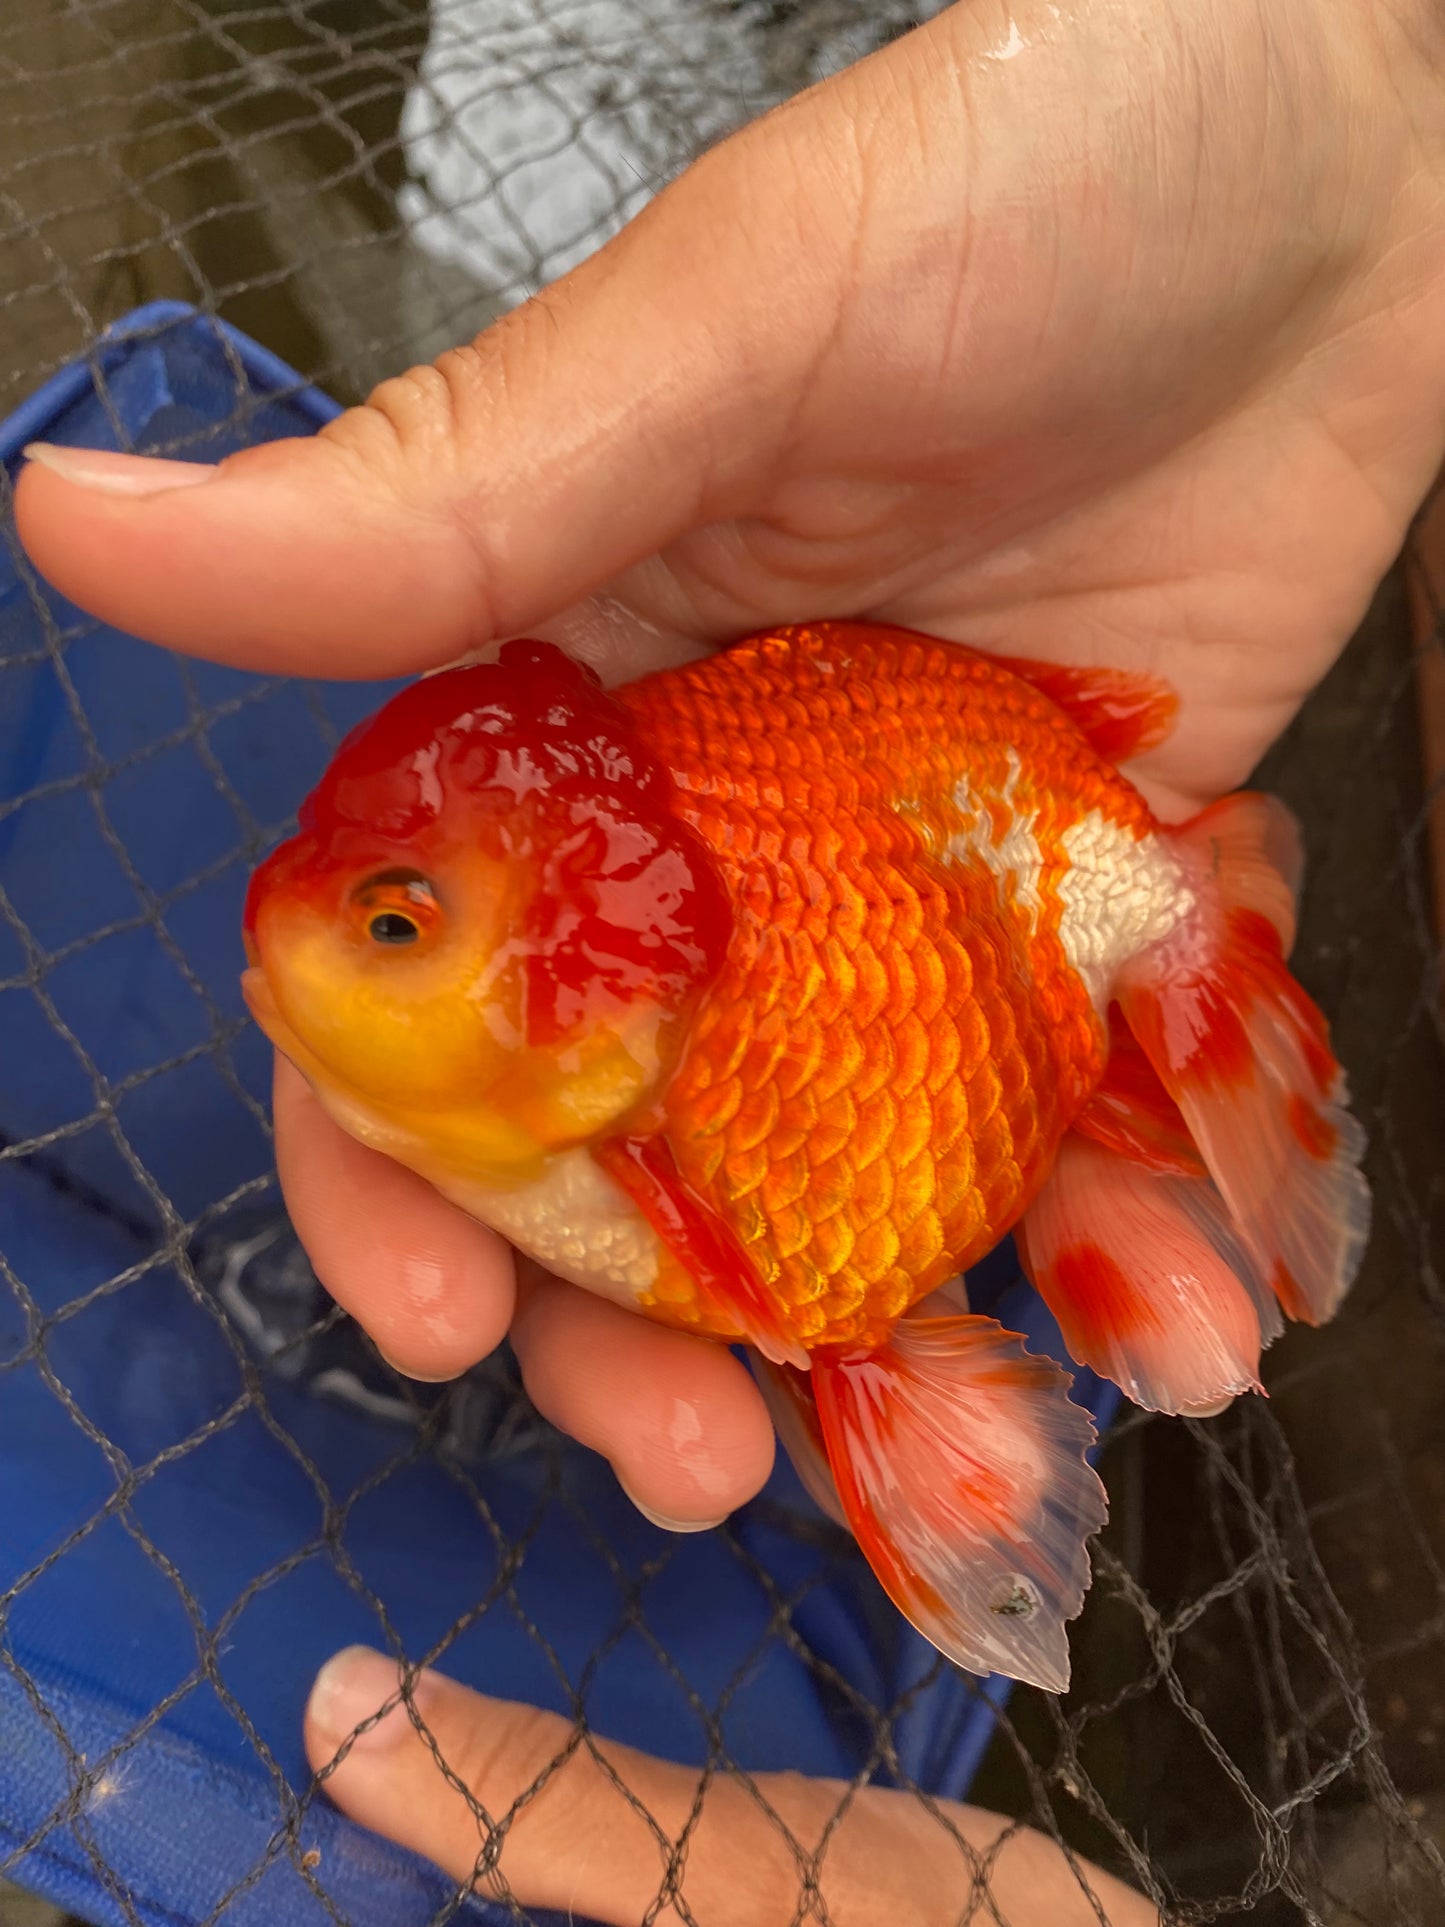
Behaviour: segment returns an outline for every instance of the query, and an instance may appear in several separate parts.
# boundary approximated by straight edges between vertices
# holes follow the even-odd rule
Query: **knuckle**
[[[339,471],[341,489],[374,499],[378,494],[408,516],[452,539],[474,585],[472,599],[477,637],[494,633],[493,593],[501,571],[492,540],[485,452],[497,446],[498,436],[490,429],[505,379],[499,379],[496,352],[473,343],[447,351],[431,364],[418,365],[379,384],[360,407],[350,409],[323,428],[317,439]]]
[[[496,388],[505,388],[505,370],[497,350],[483,339],[448,350],[430,364],[419,364],[376,385],[361,407],[351,409],[321,430],[321,438],[368,475],[401,486],[421,475],[433,484],[464,475],[466,450],[476,444],[494,410]]]
[[[503,1820],[520,1801],[534,1793],[540,1783],[561,1771],[569,1746],[570,1728],[554,1714],[521,1705],[492,1703],[484,1720],[473,1720],[447,1736],[441,1748],[445,1766],[468,1789],[473,1800],[496,1822]]]
[[[457,425],[452,387],[439,365],[418,365],[377,385],[361,407],[341,416],[325,433],[383,479],[397,479],[420,468],[425,472],[456,445]]]

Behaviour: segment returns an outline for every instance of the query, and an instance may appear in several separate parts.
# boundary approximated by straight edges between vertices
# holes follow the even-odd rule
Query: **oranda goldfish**
[[[1360,1149],[1322,1017],[1287,971],[1299,850],[1288,813],[1258,794],[1228,797],[1182,828],[1165,828],[1113,765],[1167,728],[1171,698],[1149,680],[1012,662],[874,624],[822,623],[778,631],[611,692],[550,644],[508,643],[495,664],[444,671],[410,686],[347,739],[301,813],[300,831],[256,872],[247,908],[250,1008],[344,1128],[396,1157],[559,1274],[657,1320],[752,1347],[781,1433],[815,1494],[847,1521],[897,1606],[958,1663],[1062,1689],[1069,1671],[1064,1623],[1080,1610],[1105,1497],[1085,1454],[1094,1436],[1061,1371],[988,1318],[915,1307],[1010,1233],[1073,1354],[1147,1407],[1175,1413],[1258,1385],[1259,1353],[1288,1316],[1317,1323],[1334,1312],[1355,1271],[1369,1216]]]

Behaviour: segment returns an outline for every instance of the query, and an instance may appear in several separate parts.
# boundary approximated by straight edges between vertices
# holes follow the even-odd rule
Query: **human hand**
[[[315,675],[371,675],[432,667],[511,632],[551,636],[618,678],[768,623],[833,615],[874,616],[1016,655],[1144,668],[1171,680],[1182,699],[1176,732],[1130,770],[1159,809],[1177,816],[1240,781],[1338,651],[1365,606],[1445,448],[1445,145],[1437,78],[1441,18],[1426,0],[1097,0],[1067,9],[1021,0],[1011,13],[964,4],[714,149],[599,255],[464,349],[389,383],[314,439],[248,451],[212,471],[65,453],[26,470],[17,501],[22,536],[42,570],[80,604],[147,637],[230,662]],[[515,1300],[510,1258],[498,1240],[331,1126],[285,1066],[277,1087],[278,1153],[289,1204],[322,1278],[405,1371],[434,1378],[462,1370],[511,1328],[533,1397],[551,1418],[606,1454],[644,1507],[677,1524],[715,1520],[758,1488],[770,1465],[771,1435],[752,1381],[729,1354],[547,1280]]]
[[[712,1927],[778,1927],[796,1920],[806,1877],[815,1874],[828,1919],[840,1927],[940,1927],[976,1917],[1035,1927],[1158,1927],[1158,1911],[1142,1897],[1038,1833],[963,1804],[786,1773],[702,1773],[585,1735],[557,1715],[483,1697],[428,1671],[413,1678],[403,1707],[398,1666],[380,1653],[350,1647],[321,1670],[307,1710],[307,1756],[330,1796],[354,1819],[439,1864],[458,1885],[498,1892],[497,1872],[517,1902],[627,1927],[647,1918],[670,1877],[688,1911],[664,1905],[659,1922],[697,1919]]]

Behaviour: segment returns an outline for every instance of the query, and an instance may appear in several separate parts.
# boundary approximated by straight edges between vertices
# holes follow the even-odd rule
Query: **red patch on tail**
[[[1190,1079],[1209,1085],[1232,1087],[1247,1082],[1253,1070],[1253,1055],[1247,1032],[1235,1006],[1231,990],[1204,976],[1177,984],[1168,1003],[1141,1017],[1131,1004],[1130,1020],[1139,1043],[1160,1068],[1164,1081]]]
[[[1204,1176],[1205,1168],[1178,1107],[1115,1007],[1109,1011],[1109,1055],[1104,1076],[1075,1120],[1073,1128],[1111,1150],[1158,1173],[1194,1177]]]
[[[1309,1156],[1325,1161],[1333,1156],[1339,1144],[1339,1133],[1326,1114],[1298,1093],[1292,1093],[1287,1104],[1287,1119],[1296,1141]]]
[[[1244,795],[1217,806],[1170,836],[1198,902],[1189,923],[1127,963],[1114,988],[1121,1012],[1179,1110],[1219,1192],[1255,1276],[1271,1283],[1288,1314],[1317,1323],[1332,1315],[1357,1269],[1369,1223],[1369,1195],[1360,1167],[1365,1136],[1344,1108],[1344,1083],[1322,1014],[1290,973],[1283,957],[1293,923],[1292,901],[1272,853],[1294,849],[1287,817]]]
[[[1160,1320],[1154,1310],[1114,1259],[1094,1243],[1080,1242],[1064,1248],[1053,1257],[1051,1267],[1053,1285],[1061,1298],[1067,1300],[1074,1317],[1093,1328],[1108,1326],[1123,1339],[1135,1334],[1141,1327],[1158,1327]]]
[[[1066,1135],[1050,1177],[1014,1235],[1025,1268],[1054,1314],[1071,1356],[1117,1383],[1138,1405],[1176,1413],[1257,1387],[1260,1349],[1281,1327],[1278,1311],[1230,1226],[1223,1200],[1208,1178],[1161,1175],[1073,1132]]]

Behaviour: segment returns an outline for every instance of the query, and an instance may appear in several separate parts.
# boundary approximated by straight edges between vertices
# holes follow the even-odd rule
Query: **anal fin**
[[[886,1346],[870,1354],[815,1354],[810,1378],[821,1435],[845,1518],[886,1591],[912,1624],[950,1659],[976,1674],[1001,1673],[1058,1693],[1066,1689],[1070,1669],[1065,1624],[1079,1612],[1089,1580],[1087,1541],[1108,1516],[1104,1489],[1085,1456],[1095,1437],[1091,1417],[1067,1397],[1069,1378],[1053,1361],[1027,1353],[1021,1338],[982,1316],[899,1320]]]

